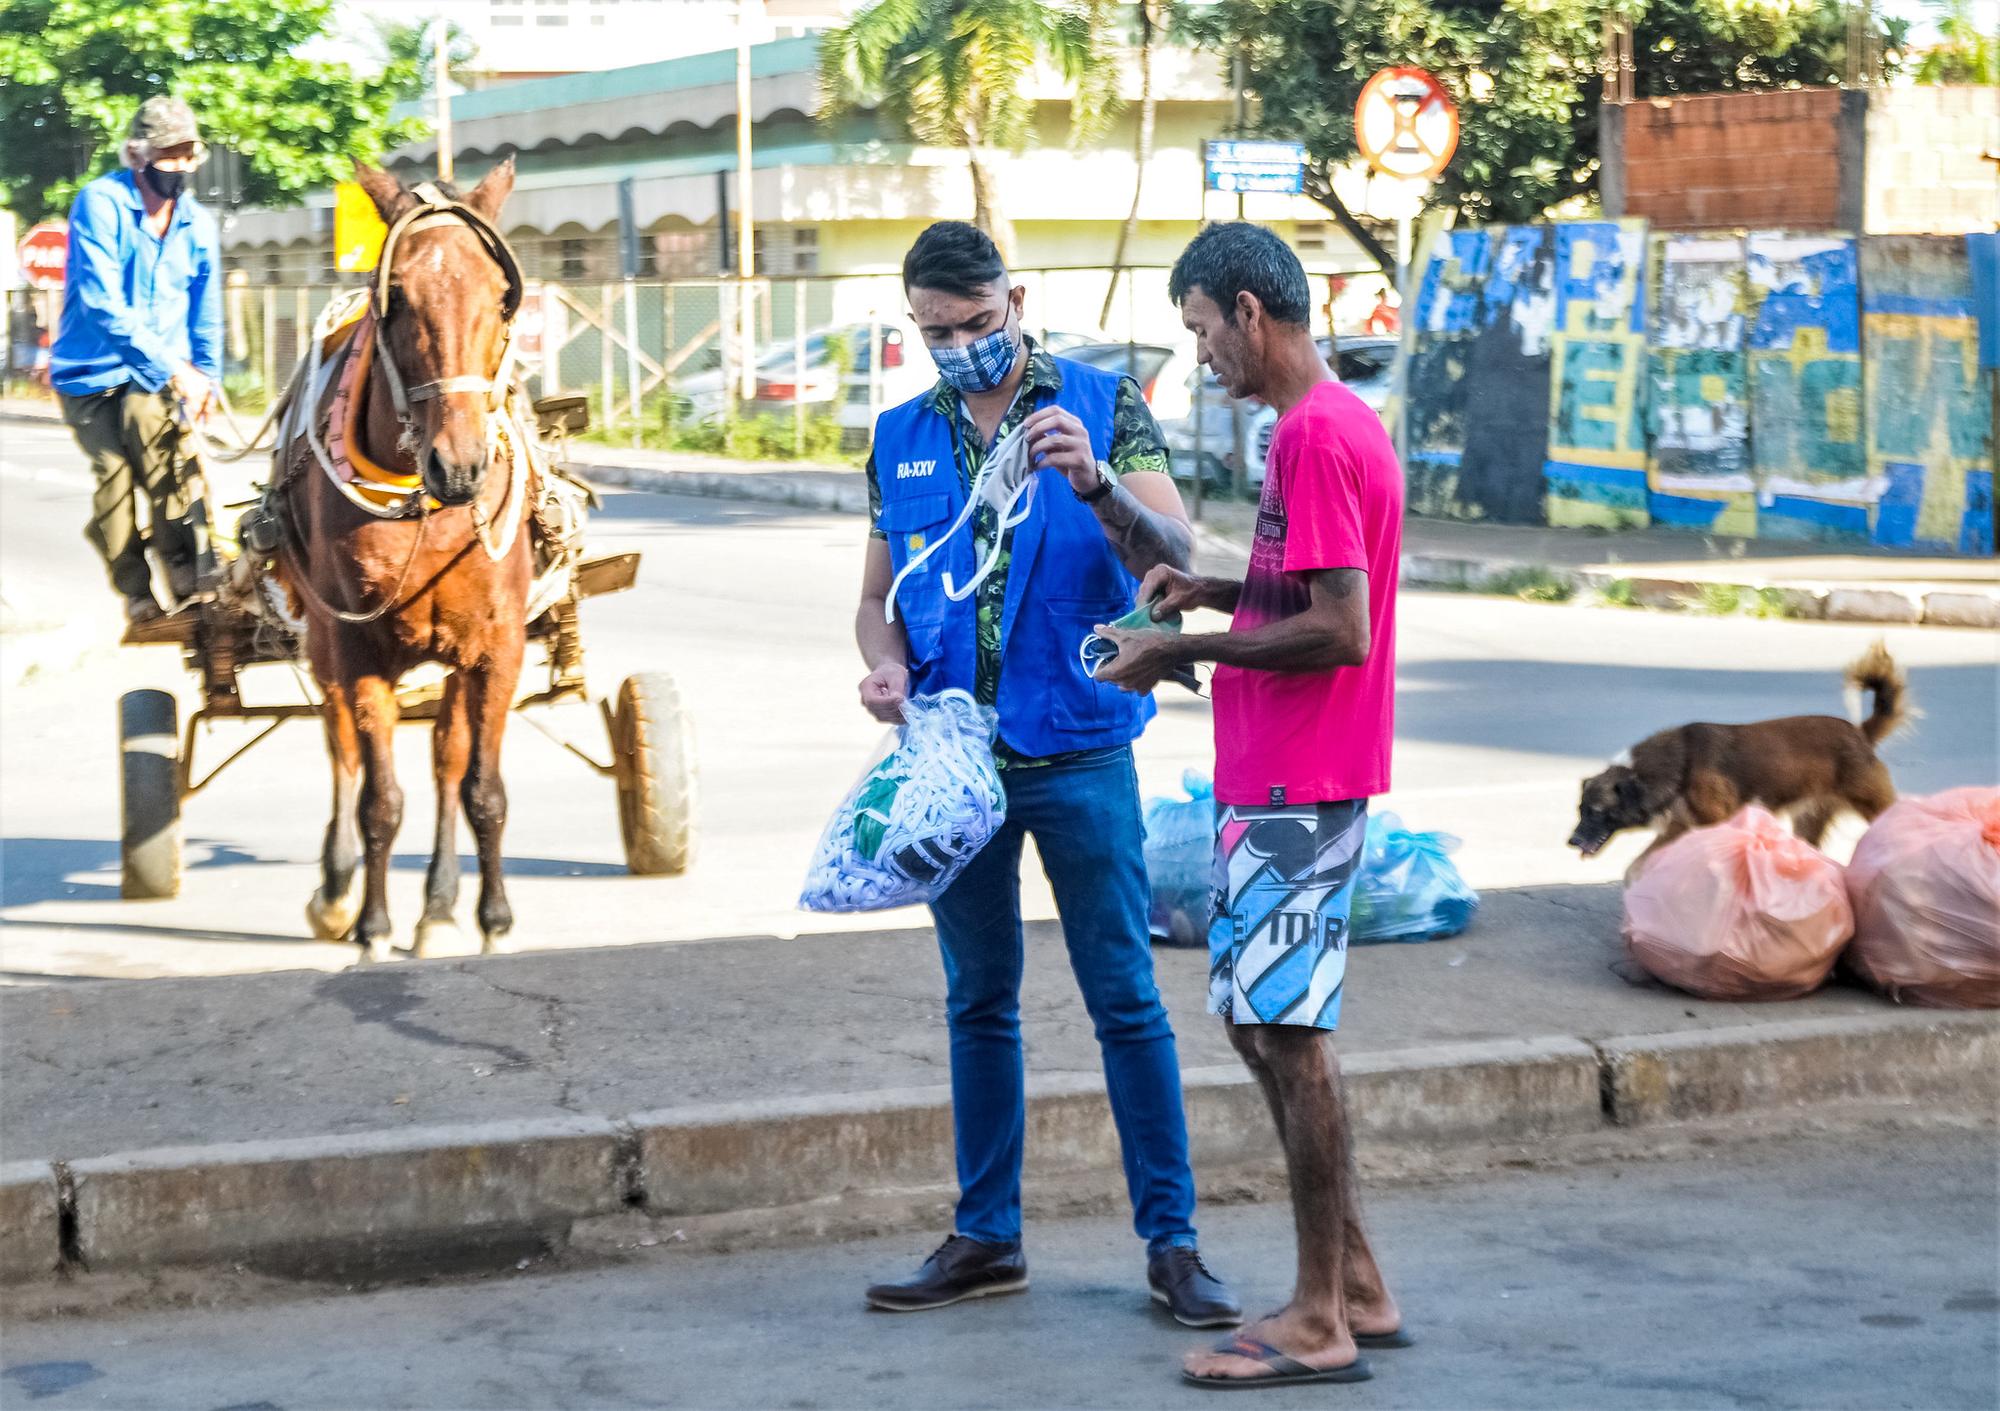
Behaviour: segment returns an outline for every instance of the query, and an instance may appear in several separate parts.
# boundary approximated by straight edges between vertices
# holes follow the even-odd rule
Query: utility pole
[[[454,152],[448,86],[448,26],[445,18],[440,15],[433,20],[433,54],[434,80],[437,108],[437,175],[440,182],[452,182],[454,174],[453,156]]]
[[[746,402],[754,398],[756,390],[753,303],[754,254],[751,85],[751,19],[758,0],[739,0],[738,13],[737,91],[738,229],[737,246],[740,382],[740,394]]]

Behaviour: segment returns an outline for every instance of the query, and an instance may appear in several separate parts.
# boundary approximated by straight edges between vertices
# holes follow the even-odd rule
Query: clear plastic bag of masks
[[[910,698],[903,707],[905,723],[886,736],[873,761],[835,811],[819,841],[800,898],[801,908],[824,912],[874,911],[934,901],[1005,822],[1005,793],[992,753],[998,715],[961,689]]]

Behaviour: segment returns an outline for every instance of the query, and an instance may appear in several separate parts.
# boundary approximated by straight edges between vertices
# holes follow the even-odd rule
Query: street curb
[[[1436,555],[1405,554],[1398,580],[1405,587],[1515,595],[1518,586],[1508,581],[1512,575],[1530,575],[1570,596],[1624,594],[1630,606],[1655,610],[1706,613],[1719,616],[1758,615],[1809,621],[2000,628],[2000,587],[1987,592],[1954,590],[1923,593],[1894,586],[1839,587],[1759,580],[1679,579],[1648,576],[1638,564],[1631,573],[1600,569],[1568,570],[1524,560],[1460,558]],[[1735,607],[1719,611],[1714,604],[1734,600]]]
[[[576,470],[588,482],[650,492],[784,505],[824,512],[863,515],[868,513],[868,495],[864,484],[849,485],[803,480],[787,474],[751,471],[696,471],[577,463]],[[841,472],[810,472],[817,474],[837,474]]]
[[[649,1111],[624,1118],[588,1115],[132,1152],[80,1160],[15,1161],[0,1168],[0,1281],[17,1282],[61,1271],[146,1271],[173,1265],[240,1265],[286,1276],[412,1270],[568,1244],[573,1225],[626,1211],[647,1218],[751,1217],[778,1236],[810,1237],[840,1205],[936,1186],[953,1166],[949,1088],[929,1087]],[[1356,1130],[1371,1154],[1388,1150],[1420,1170],[1478,1143],[1549,1149],[1617,1127],[1654,1126],[1849,1104],[2000,1104],[2000,1015],[1899,1011],[1860,1018],[1781,1021],[1739,1029],[1609,1039],[1553,1038],[1444,1045],[1353,1057],[1344,1067]],[[1101,1082],[1068,1076],[1030,1084],[1027,1143],[1032,1179],[1111,1178],[1120,1170],[1120,1150]],[[1222,1065],[1184,1073],[1194,1167],[1205,1184],[1278,1156],[1263,1092],[1243,1069]]]

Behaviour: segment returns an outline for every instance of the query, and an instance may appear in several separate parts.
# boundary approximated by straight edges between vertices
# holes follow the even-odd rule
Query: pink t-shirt
[[[1404,495],[1403,474],[1380,418],[1343,385],[1326,381],[1282,417],[1273,433],[1249,566],[1230,630],[1241,633],[1304,611],[1310,605],[1309,571],[1347,568],[1367,571],[1372,644],[1365,664],[1319,673],[1286,673],[1218,666],[1212,680],[1217,757],[1214,794],[1223,803],[1264,806],[1364,798],[1388,791],[1393,723],[1395,613]]]

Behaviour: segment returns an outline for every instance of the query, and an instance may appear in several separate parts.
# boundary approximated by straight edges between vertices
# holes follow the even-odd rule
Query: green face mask
[[[1119,629],[1140,632],[1166,632],[1178,634],[1182,631],[1182,614],[1175,613],[1163,619],[1154,619],[1149,605],[1142,604],[1108,625]],[[1080,644],[1079,657],[1086,675],[1094,679],[1102,665],[1116,656],[1116,647],[1092,632]],[[1192,666],[1182,666],[1170,673],[1168,677],[1199,696],[1201,689],[1199,679]]]

